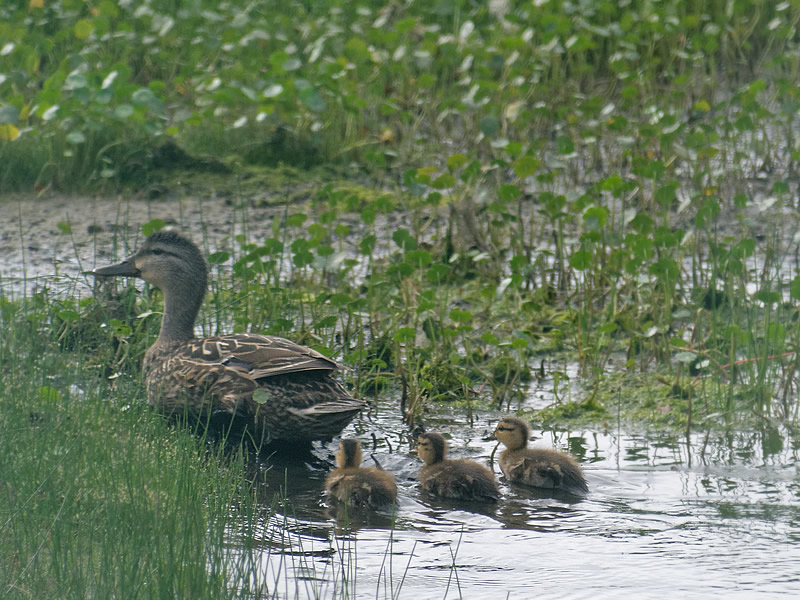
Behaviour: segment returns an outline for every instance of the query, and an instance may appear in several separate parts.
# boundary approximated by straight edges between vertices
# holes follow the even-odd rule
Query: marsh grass
[[[228,531],[238,520],[231,508],[254,503],[239,461],[221,457],[213,448],[207,451],[190,430],[169,426],[140,401],[138,387],[110,389],[95,373],[88,373],[68,354],[40,353],[22,341],[9,348],[9,337],[4,337],[4,387],[1,419],[0,518],[2,522],[2,587],[5,597],[236,597],[228,579],[237,557],[226,551]]]

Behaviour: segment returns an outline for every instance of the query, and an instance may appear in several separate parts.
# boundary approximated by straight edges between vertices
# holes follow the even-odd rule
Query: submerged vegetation
[[[407,424],[417,424],[444,402],[463,408],[465,422],[479,409],[524,410],[527,386],[544,380],[553,399],[535,418],[548,425],[625,420],[680,428],[796,425],[800,292],[797,227],[798,109],[800,105],[800,6],[791,2],[477,2],[446,0],[431,2],[94,2],[28,0],[0,5],[0,190],[177,195],[203,193],[187,180],[203,177],[235,206],[261,201],[277,205],[268,235],[256,239],[241,234],[208,249],[213,289],[200,316],[205,333],[252,330],[291,338],[349,364],[348,386],[368,400],[396,393]],[[0,296],[0,521],[2,529],[0,588],[16,597],[69,596],[232,597],[249,558],[222,556],[225,534],[242,523],[235,510],[259,511],[238,462],[197,455],[196,443],[138,404],[140,358],[159,328],[161,299],[149,290],[102,288],[90,297],[44,290],[16,299]],[[165,224],[153,219],[141,229],[146,235]],[[215,571],[222,563],[241,573]]]

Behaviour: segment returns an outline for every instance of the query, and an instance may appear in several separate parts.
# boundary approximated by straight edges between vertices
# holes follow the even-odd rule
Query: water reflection
[[[762,594],[769,596],[795,593],[800,579],[800,480],[796,465],[799,445],[796,432],[771,429],[761,432],[711,432],[680,436],[651,432],[543,432],[535,446],[568,448],[583,464],[591,490],[585,498],[556,494],[506,483],[495,464],[504,498],[496,505],[473,505],[422,495],[415,482],[420,462],[409,454],[411,439],[397,433],[403,426],[386,418],[354,423],[345,434],[359,437],[384,467],[398,476],[399,501],[394,510],[348,514],[327,506],[322,490],[326,473],[333,467],[334,444],[317,444],[305,453],[281,453],[254,461],[253,472],[269,516],[259,528],[260,548],[254,569],[265,588],[278,597],[394,597],[436,598],[451,597],[529,597],[534,584],[537,598],[622,597],[696,597]],[[481,440],[489,426],[472,428],[449,425],[446,415],[436,427],[451,436],[452,455],[486,462],[495,444]]]

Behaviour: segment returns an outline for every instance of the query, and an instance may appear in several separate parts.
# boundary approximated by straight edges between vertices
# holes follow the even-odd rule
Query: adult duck
[[[329,439],[340,432],[366,405],[363,400],[353,398],[332,375],[341,365],[309,348],[279,337],[246,333],[200,338],[195,337],[194,325],[207,288],[207,265],[199,248],[186,237],[174,231],[160,231],[151,235],[134,255],[119,264],[95,269],[92,274],[104,277],[116,276],[140,278],[163,291],[164,309],[160,332],[154,344],[146,351],[142,368],[149,402],[166,414],[203,418],[227,413],[247,423],[257,441],[264,443],[279,441],[306,442],[319,439]]]

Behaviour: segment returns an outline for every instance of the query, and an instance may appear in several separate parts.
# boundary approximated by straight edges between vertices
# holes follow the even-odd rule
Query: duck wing
[[[170,411],[179,409],[187,395],[197,408],[212,398],[217,398],[226,412],[239,413],[242,407],[241,402],[250,400],[257,389],[264,389],[274,397],[278,394],[286,399],[284,406],[319,414],[332,413],[363,408],[363,401],[355,401],[330,374],[340,367],[336,362],[309,348],[278,337],[245,333],[189,340],[176,347],[159,347],[157,343],[149,350],[145,360],[149,396]],[[266,402],[263,397],[255,401],[260,404]]]
[[[341,368],[339,364],[316,351],[283,338],[255,334],[243,333],[192,340],[181,347],[175,357],[199,368],[220,367],[232,375],[237,375],[254,381],[278,375],[308,371],[331,371]]]

